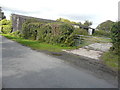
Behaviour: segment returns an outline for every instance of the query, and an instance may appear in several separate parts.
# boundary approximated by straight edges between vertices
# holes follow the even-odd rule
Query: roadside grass
[[[5,36],[7,38],[17,42],[21,44],[29,47],[36,50],[42,50],[54,52],[61,52],[63,49],[68,50],[76,49],[77,48],[76,47],[62,47],[59,45],[52,45],[47,43],[34,40],[22,39],[24,38],[17,37],[10,34],[1,34],[0,32],[0,35]],[[119,56],[115,54],[111,51],[103,53],[103,55],[99,58],[104,61],[102,62],[107,65],[109,67],[115,70],[119,70],[118,69],[119,64],[118,66],[118,60]],[[97,42],[104,43],[110,43],[111,41],[111,39],[107,39],[103,38],[104,39],[91,37],[90,38],[86,37],[88,38],[85,38],[83,43],[78,47],[77,47],[78,48],[94,43],[99,43]],[[120,66],[119,69],[120,71]]]
[[[111,51],[107,51],[109,52],[102,53],[104,54],[99,58],[102,59],[105,64],[109,67],[110,67],[115,70],[120,70],[120,68],[118,64],[118,58],[120,57]]]
[[[17,42],[21,44],[29,47],[36,50],[45,50],[55,52],[60,52],[64,49],[69,50],[77,48],[75,47],[62,47],[59,45],[52,45],[47,43],[34,40],[30,40],[21,38],[20,37],[16,37],[10,34],[0,34],[2,35],[9,39],[10,39]]]

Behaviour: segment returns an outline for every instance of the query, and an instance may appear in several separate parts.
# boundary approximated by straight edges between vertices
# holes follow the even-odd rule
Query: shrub
[[[72,25],[68,24],[60,23],[56,22],[58,23],[51,23],[43,25],[42,25],[38,31],[38,40],[49,43],[54,44],[61,44],[63,46],[67,46],[65,45],[70,46],[74,45],[69,43],[73,42],[73,40],[71,40],[67,37],[69,37],[71,36],[71,33],[73,33],[74,29]],[[68,42],[69,39],[70,41]]]
[[[1,32],[5,34],[13,32],[12,31],[12,24],[10,20],[9,20],[4,19],[0,21],[1,26],[0,29],[1,27]]]
[[[22,26],[22,32],[21,32],[23,36],[22,37],[26,39],[29,39],[36,40],[37,36],[37,34],[38,30],[43,23],[39,22],[30,22],[29,20],[25,22],[24,22]]]
[[[65,45],[68,46],[75,46],[75,41],[74,37],[75,39],[75,34],[73,33],[70,35],[69,35],[65,41]]]
[[[111,29],[111,37],[113,45],[114,46],[110,49],[113,51],[117,54],[119,54],[120,52],[120,21],[118,22],[116,22]]]
[[[76,28],[73,33],[75,33],[77,35],[88,35],[88,34],[87,30],[78,28]]]
[[[15,31],[10,34],[13,35],[16,37],[22,37],[22,35],[19,30]]]
[[[51,39],[47,40],[46,35],[47,37],[50,36],[51,30],[52,29],[51,26],[47,25],[43,25],[39,28],[37,36],[37,40],[39,40],[45,42],[49,42],[50,40]],[[47,35],[48,34],[50,35]]]
[[[10,20],[4,19],[0,21],[1,24],[4,25],[9,25],[11,23]]]
[[[38,33],[38,40],[39,40],[49,43],[54,44],[54,43],[58,44],[56,43],[61,43],[65,41],[64,35],[65,36],[64,34],[68,34],[68,36],[70,32],[68,31],[64,31],[67,29],[64,29],[69,27],[66,27],[58,23],[50,23],[48,24],[42,25],[39,30]]]
[[[74,27],[73,26],[69,24],[64,24],[64,23],[60,25],[60,32],[61,30],[62,34],[69,35],[74,31]]]
[[[5,34],[13,32],[12,31],[12,26],[10,25],[2,25],[2,27],[1,32]]]

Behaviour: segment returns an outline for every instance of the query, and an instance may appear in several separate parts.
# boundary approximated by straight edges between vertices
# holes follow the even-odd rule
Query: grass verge
[[[71,49],[75,49],[77,47],[62,47],[59,45],[52,45],[47,43],[34,40],[23,39],[23,38],[12,36],[14,35],[6,34],[1,34],[1,35],[6,37],[7,38],[17,42],[21,44],[29,47],[36,50],[45,50],[55,52],[60,52],[64,49],[69,50]]]
[[[54,52],[60,52],[64,49],[68,50],[75,49],[77,48],[75,47],[62,47],[59,45],[54,45],[48,44],[44,42],[40,42],[35,40],[31,40],[25,39],[18,37],[12,36],[14,35],[6,34],[0,34],[2,35],[9,39],[10,39],[17,42],[21,44],[29,47],[36,50],[44,50]],[[103,56],[102,54],[101,58],[105,64],[109,67],[110,67],[115,70],[118,70],[118,60],[119,56],[110,51],[108,52],[103,53]],[[89,45],[91,43],[87,42],[88,37],[85,42],[86,43],[81,44],[81,48],[83,46]],[[101,42],[110,42],[110,40],[106,39],[105,39]],[[95,44],[96,40],[95,38],[92,42],[93,43],[94,42]],[[98,37],[97,41],[99,39]],[[88,42],[90,40],[89,38]],[[119,69],[120,71],[120,66]]]
[[[111,51],[110,51],[108,52],[103,53],[103,56],[102,54],[101,58],[105,64],[109,67],[110,67],[115,70],[120,70],[120,68],[118,64],[118,58],[120,57]]]

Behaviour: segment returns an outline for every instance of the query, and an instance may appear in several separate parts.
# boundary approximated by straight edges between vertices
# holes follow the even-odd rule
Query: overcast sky
[[[99,24],[104,21],[108,20],[117,21],[118,19],[118,4],[119,0],[1,0],[0,3],[0,5],[5,13],[6,16],[9,17],[11,13],[21,14],[24,15],[37,17],[47,19],[51,19],[55,20],[61,17],[61,18],[65,18],[70,20],[73,21],[80,22],[84,22],[86,20],[92,21],[93,23],[92,27],[94,27],[94,28]]]

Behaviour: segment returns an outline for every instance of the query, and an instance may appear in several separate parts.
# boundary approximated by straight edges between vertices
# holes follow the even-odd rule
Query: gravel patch
[[[100,51],[90,50],[82,48],[79,48],[79,49],[67,51],[68,50],[62,50],[66,52],[75,54],[80,55],[94,59],[100,60],[99,59],[100,55],[101,57],[102,52]]]
[[[95,44],[91,44],[87,46],[77,49],[73,50],[62,50],[68,53],[77,54],[75,55],[80,55],[90,58],[94,59],[99,60],[99,58],[103,52],[105,52],[109,50],[110,48],[111,46],[112,48],[112,44],[110,43],[93,43]]]
[[[84,48],[89,49],[97,50],[100,51],[105,52],[109,50],[110,48],[111,46],[112,48],[112,43],[93,43],[95,44],[91,44],[89,45],[84,47]]]

